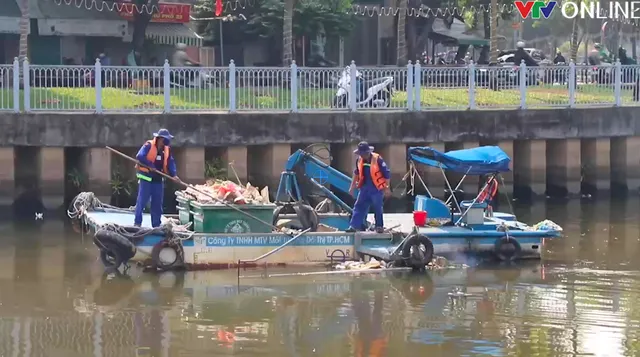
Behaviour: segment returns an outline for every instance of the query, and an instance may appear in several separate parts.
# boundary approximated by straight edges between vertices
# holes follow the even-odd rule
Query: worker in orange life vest
[[[356,162],[356,166],[350,188],[349,192],[353,195],[355,188],[360,189],[355,203],[349,229],[346,231],[351,232],[366,229],[365,223],[370,207],[373,206],[375,218],[375,225],[377,233],[382,233],[384,225],[383,220],[383,209],[384,197],[390,195],[390,170],[380,155],[374,152],[372,147],[365,141],[359,143],[357,149],[353,152],[359,156]]]
[[[163,212],[164,178],[159,174],[148,169],[147,167],[151,167],[172,177],[179,182],[179,179],[176,174],[176,165],[170,147],[170,142],[173,137],[167,129],[161,129],[153,134],[154,138],[146,142],[140,149],[136,156],[137,159],[142,165],[137,164],[136,167],[139,186],[137,200],[135,210],[135,216],[134,225],[141,226],[143,217],[143,212],[146,205],[151,199],[151,208],[150,210],[152,227],[159,227],[161,223],[161,217]]]
[[[484,180],[481,181],[481,190],[478,196],[477,201],[479,203],[487,203],[491,208],[493,210],[497,209],[498,199],[497,200],[498,189],[499,185],[497,179],[493,176],[484,175],[483,178]]]

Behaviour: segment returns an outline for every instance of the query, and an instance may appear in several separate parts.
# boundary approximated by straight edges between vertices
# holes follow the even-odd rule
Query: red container
[[[414,211],[413,214],[414,224],[417,226],[422,227],[426,225],[427,219],[427,212],[425,211]]]

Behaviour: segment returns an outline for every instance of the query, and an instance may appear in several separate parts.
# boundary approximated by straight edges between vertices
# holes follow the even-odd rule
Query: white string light
[[[380,16],[397,16],[401,11],[405,11],[407,16],[414,17],[446,17],[457,14],[490,12],[490,6],[485,5],[441,8],[430,8],[424,6],[420,8],[403,8],[365,5],[354,4],[346,13],[369,17]],[[156,5],[152,6],[144,4],[140,6],[127,2],[108,2],[104,0],[52,0],[58,5],[71,5],[89,10],[106,11],[116,11],[120,12],[131,9],[139,14],[144,13],[151,14],[155,13],[168,14],[174,14],[178,12],[178,6],[172,6],[172,4],[168,4],[161,7]],[[255,0],[225,0],[223,8],[223,13],[255,6]],[[605,17],[608,21],[619,22],[623,24],[638,24],[639,20],[635,19],[609,18],[607,9],[600,9],[600,13],[601,17]],[[498,7],[498,12],[504,14],[512,14],[517,11],[513,4],[500,4]],[[197,18],[192,18],[193,21],[202,20]],[[565,19],[571,21],[571,19]]]
[[[131,10],[140,14],[145,13],[150,15],[158,13],[159,14],[173,15],[180,12],[179,8],[181,4],[164,4],[160,3],[162,7],[155,5],[151,6],[144,4],[141,6],[128,2],[109,2],[102,0],[53,0],[53,2],[60,6],[63,5],[72,6],[72,5],[78,8],[83,8],[87,10],[95,10],[100,12],[105,11],[115,11],[119,12]],[[239,8],[244,9],[248,6],[255,6],[255,0],[232,0],[224,2],[223,12],[235,11]]]
[[[399,8],[379,6],[374,6],[354,4],[349,12],[354,14],[371,17],[378,16],[397,16],[401,11],[405,11],[407,16],[416,17],[445,17],[457,14],[490,12],[490,7],[484,5],[443,8],[431,8],[427,7],[415,8]],[[502,4],[498,6],[498,12],[512,14],[515,10],[515,6],[512,4]]]

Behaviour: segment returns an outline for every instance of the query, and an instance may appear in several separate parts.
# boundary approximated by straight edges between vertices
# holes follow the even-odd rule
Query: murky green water
[[[392,275],[352,276],[345,275],[260,278],[264,271],[244,271],[238,287],[236,271],[175,274],[152,276],[133,270],[129,278],[102,280],[102,269],[92,244],[56,221],[28,225],[2,224],[0,242],[0,356],[117,356],[399,356],[640,356],[640,250],[639,200],[630,198],[629,202],[585,204],[575,200],[567,204],[540,204],[516,209],[521,219],[535,223],[547,216],[565,227],[566,237],[545,243],[545,262],[512,267],[484,268],[432,272],[427,276]]]

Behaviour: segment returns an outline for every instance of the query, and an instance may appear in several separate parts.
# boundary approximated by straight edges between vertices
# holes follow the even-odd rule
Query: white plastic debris
[[[244,205],[263,205],[270,204],[268,187],[264,187],[261,191],[249,183],[244,187],[230,181],[225,181],[218,180],[214,181],[210,181],[203,185],[195,185],[194,188],[188,188],[182,192],[188,196],[193,198],[200,203],[209,204],[221,204],[218,200],[233,204]]]

